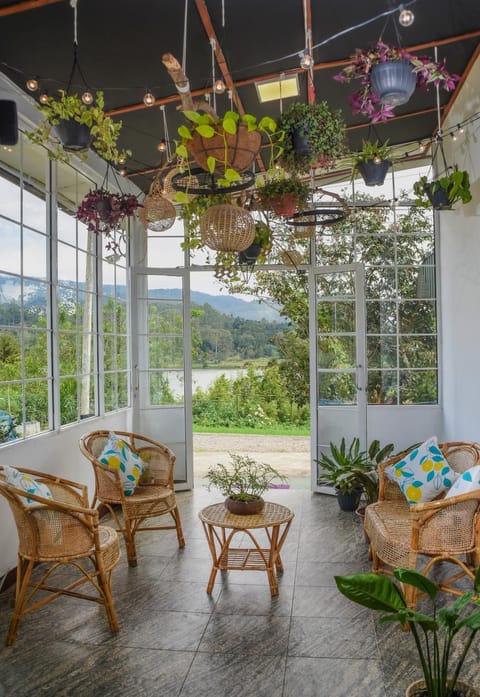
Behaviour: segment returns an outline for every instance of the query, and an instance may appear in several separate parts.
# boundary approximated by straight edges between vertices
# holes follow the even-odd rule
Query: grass
[[[310,429],[309,425],[296,426],[292,425],[283,425],[278,424],[273,426],[257,427],[253,428],[234,426],[202,426],[193,424],[193,433],[224,433],[247,434],[270,435],[275,435],[310,436]]]

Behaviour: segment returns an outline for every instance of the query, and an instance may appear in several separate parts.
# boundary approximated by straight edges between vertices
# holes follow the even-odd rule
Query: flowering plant
[[[458,75],[449,73],[446,69],[445,62],[436,62],[425,56],[416,56],[403,49],[379,41],[368,49],[357,49],[351,58],[350,63],[346,66],[333,78],[337,81],[347,83],[354,79],[359,79],[361,84],[360,89],[348,98],[354,114],[363,114],[369,117],[372,123],[384,122],[393,117],[394,104],[382,104],[372,88],[370,71],[374,65],[390,61],[405,60],[411,63],[413,71],[416,75],[416,88],[427,89],[432,85],[439,85],[447,91],[453,90],[457,81],[460,79]]]
[[[119,229],[125,218],[132,215],[141,205],[135,195],[113,193],[101,187],[90,191],[83,199],[76,213],[76,218],[87,225],[89,233],[104,234],[109,240],[105,248],[115,251],[119,247],[112,234]]]

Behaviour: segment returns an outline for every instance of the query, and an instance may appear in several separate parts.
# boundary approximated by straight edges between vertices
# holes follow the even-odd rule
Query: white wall
[[[454,142],[450,136],[445,137],[445,150],[448,164],[457,164],[459,168],[469,172],[473,199],[469,204],[455,204],[455,211],[439,212],[440,242],[441,337],[443,349],[443,373],[444,437],[448,440],[480,440],[480,197],[480,120],[465,127],[465,133]],[[480,57],[473,68],[444,124],[444,131],[457,125],[480,111]]]

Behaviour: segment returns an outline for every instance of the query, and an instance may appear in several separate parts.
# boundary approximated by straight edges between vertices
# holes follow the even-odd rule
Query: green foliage
[[[260,498],[274,480],[286,483],[287,479],[267,463],[259,463],[249,456],[230,453],[231,462],[229,466],[219,463],[209,468],[205,477],[209,481],[208,488],[215,487],[219,489],[222,495],[241,501],[249,501]]]
[[[427,697],[454,697],[456,683],[467,655],[480,628],[480,611],[477,602],[473,603],[474,592],[466,592],[449,605],[443,607],[438,604],[438,585],[415,570],[405,569],[398,569],[394,571],[395,578],[403,585],[412,586],[428,596],[432,609],[430,614],[409,609],[403,589],[390,578],[378,574],[366,573],[335,577],[338,590],[349,599],[363,606],[382,613],[381,622],[399,622],[403,629],[410,628],[414,640],[426,685]],[[477,595],[480,590],[480,569],[477,569],[474,586]]]
[[[381,144],[378,140],[374,142],[362,140],[362,150],[353,154],[352,158],[353,160],[353,173],[357,172],[357,163],[374,161],[378,162],[382,160],[390,160],[391,149],[388,145],[388,140]]]
[[[62,148],[60,143],[52,143],[51,136],[53,127],[59,124],[60,120],[67,120],[72,119],[88,127],[93,138],[92,146],[101,157],[108,161],[116,164],[121,159],[131,155],[130,151],[118,150],[117,143],[122,127],[122,122],[116,122],[104,113],[104,101],[103,92],[97,90],[95,102],[91,105],[85,105],[77,94],[69,94],[64,90],[59,90],[59,97],[48,96],[46,103],[37,106],[43,117],[43,121],[32,131],[26,131],[26,134],[32,142],[39,143],[46,146],[51,159],[68,160],[68,154]],[[83,153],[82,157],[86,159],[87,155]]]
[[[326,169],[332,168],[336,160],[345,153],[345,125],[340,111],[331,111],[326,101],[322,101],[317,104],[307,104],[299,102],[294,102],[283,112],[278,121],[278,129],[284,133],[283,150],[281,161],[286,170],[293,174],[304,174],[309,172],[312,166],[322,167]],[[308,135],[311,151],[308,156],[298,156],[294,146],[294,134],[299,128]]]
[[[272,201],[282,201],[285,196],[294,197],[297,207],[303,206],[306,202],[310,193],[310,187],[308,183],[301,181],[297,176],[286,177],[283,171],[278,171],[258,187],[258,194],[265,205],[271,207]]]
[[[446,192],[451,206],[460,200],[464,205],[472,200],[469,175],[467,171],[460,170],[455,166],[451,171],[435,181],[429,182],[427,177],[423,176],[414,183],[413,190],[416,197],[415,204],[424,207],[429,207],[433,204],[428,194],[434,195],[436,191],[442,189]]]

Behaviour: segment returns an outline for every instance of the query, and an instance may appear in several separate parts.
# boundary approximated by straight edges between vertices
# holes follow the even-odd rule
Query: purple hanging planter
[[[372,67],[370,77],[372,89],[381,102],[387,105],[396,106],[407,103],[412,95],[415,89],[417,77],[413,70],[412,64],[407,60],[397,60],[377,63]]]

